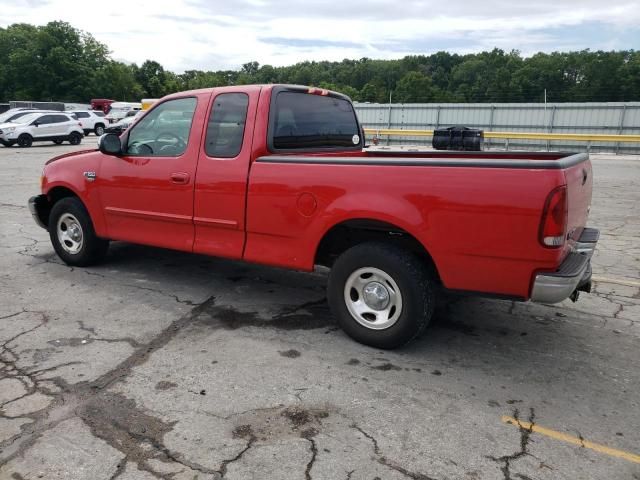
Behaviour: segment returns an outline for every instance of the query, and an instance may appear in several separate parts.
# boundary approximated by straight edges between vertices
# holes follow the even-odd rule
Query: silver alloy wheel
[[[69,213],[65,213],[58,218],[57,227],[57,236],[61,246],[67,252],[71,254],[77,254],[82,249],[83,243],[83,231],[80,223],[75,216]]]
[[[351,316],[364,327],[375,330],[382,330],[390,327],[396,323],[402,312],[402,294],[397,284],[391,276],[382,270],[371,267],[364,267],[353,272],[346,281],[344,291],[344,299]]]
[[[95,128],[95,132],[96,136],[102,136],[104,133],[104,127],[102,126],[98,126]]]

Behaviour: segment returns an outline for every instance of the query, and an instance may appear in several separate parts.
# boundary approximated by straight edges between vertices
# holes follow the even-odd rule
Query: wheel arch
[[[316,265],[331,267],[338,256],[350,248],[362,243],[374,241],[400,246],[417,255],[429,269],[437,281],[441,283],[436,263],[429,251],[416,237],[404,228],[387,221],[370,218],[353,218],[336,223],[326,231],[317,245],[314,260]]]

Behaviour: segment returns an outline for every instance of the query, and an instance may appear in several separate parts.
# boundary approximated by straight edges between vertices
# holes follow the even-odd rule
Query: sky
[[[139,64],[148,59],[156,60],[166,68],[177,73],[192,69],[205,70],[236,69],[250,61],[277,66],[289,65],[308,60],[324,60],[339,61],[345,58],[395,59],[410,55],[428,54],[443,50],[454,53],[473,53],[498,47],[506,51],[515,49],[528,56],[540,51],[601,50],[640,49],[640,3],[636,0],[533,0],[434,1],[420,0],[284,0],[280,1],[260,0],[101,0],[0,0],[0,27],[19,22],[41,25],[54,20],[61,20],[89,33],[108,46],[114,59]]]

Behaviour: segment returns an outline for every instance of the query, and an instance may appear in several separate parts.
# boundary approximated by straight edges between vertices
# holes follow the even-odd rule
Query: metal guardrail
[[[640,142],[640,135],[611,135],[605,134],[547,133],[507,132],[490,132],[484,131],[484,139],[490,138],[510,140],[508,139],[551,140],[563,140],[574,141],[597,142]],[[365,134],[380,136],[382,135],[395,136],[433,136],[433,130],[384,129],[376,129],[364,128]]]

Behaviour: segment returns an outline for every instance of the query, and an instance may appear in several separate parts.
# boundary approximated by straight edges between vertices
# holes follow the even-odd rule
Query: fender
[[[87,209],[92,220],[97,235],[104,238],[108,237],[99,195],[91,180],[85,175],[98,170],[100,153],[94,151],[90,151],[95,153],[82,152],[83,154],[62,155],[51,160],[44,167],[41,192],[50,198],[50,192],[57,187],[62,187],[71,191],[80,199]]]

